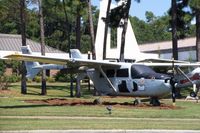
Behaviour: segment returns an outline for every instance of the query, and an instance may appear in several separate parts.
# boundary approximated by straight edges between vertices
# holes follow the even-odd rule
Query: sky
[[[154,13],[155,16],[161,16],[165,14],[170,7],[171,5],[171,0],[142,0],[140,1],[142,2],[138,3],[133,0],[131,2],[130,16],[135,16],[143,20],[145,20],[145,13],[146,11],[150,11]],[[92,0],[92,5],[94,5],[98,7],[99,7],[99,0]]]

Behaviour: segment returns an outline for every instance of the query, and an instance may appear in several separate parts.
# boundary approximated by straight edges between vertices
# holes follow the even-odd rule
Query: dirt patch
[[[124,102],[122,103],[106,101],[101,103],[102,104],[98,104],[98,105],[93,102],[85,100],[79,99],[67,99],[51,98],[53,99],[37,100],[26,100],[24,101],[28,103],[39,104],[43,104],[57,106],[78,106],[82,105],[89,106],[108,106],[110,105],[114,107],[125,108],[148,108],[165,109],[181,109],[181,107],[175,106],[170,105],[162,103],[161,104],[160,106],[153,106],[149,104],[145,103],[142,103],[138,105],[134,105],[133,103]]]
[[[18,95],[18,93],[14,91],[9,90],[11,89],[1,90],[0,88],[0,97],[4,97],[12,95]]]

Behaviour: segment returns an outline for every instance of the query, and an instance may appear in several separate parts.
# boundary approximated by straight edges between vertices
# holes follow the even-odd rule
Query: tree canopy
[[[89,25],[88,16],[88,7],[85,1],[76,0],[70,1],[66,0],[60,1],[61,0],[44,0],[43,3],[44,25],[45,37],[45,43],[50,46],[54,47],[67,52],[69,48],[69,40],[70,42],[70,47],[75,49],[76,45],[76,27],[77,9],[81,17],[80,22],[80,32],[81,36],[80,40],[81,46],[81,51],[84,52],[91,50],[91,42]],[[140,20],[139,18],[130,16],[130,20],[134,30],[137,40],[140,44],[145,43],[162,41],[171,40],[170,17],[170,12],[168,15],[167,13],[162,16],[156,16],[151,12],[147,11],[145,15],[146,15],[146,20]],[[20,29],[19,4],[19,0],[0,0],[0,33],[15,34],[21,34]],[[40,40],[40,32],[38,10],[37,6],[34,6],[35,3],[34,0],[27,1],[28,8],[26,8],[26,37],[38,41]],[[187,14],[184,18],[184,23],[186,20],[188,25],[185,25],[187,31],[186,33],[184,29],[185,36],[195,36],[195,26],[188,24],[191,18],[191,14]],[[99,11],[94,5],[92,8],[94,27],[95,33],[97,28],[97,23]],[[66,3],[63,5],[63,1]],[[69,33],[69,38],[67,38]]]

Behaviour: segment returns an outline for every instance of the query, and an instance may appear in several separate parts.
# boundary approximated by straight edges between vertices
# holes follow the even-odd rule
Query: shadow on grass
[[[0,108],[5,109],[12,109],[25,108],[32,108],[43,107],[56,106],[54,105],[40,104],[38,105],[21,105],[7,106],[0,106]]]

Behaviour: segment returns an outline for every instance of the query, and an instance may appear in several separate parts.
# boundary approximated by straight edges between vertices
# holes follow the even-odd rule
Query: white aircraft
[[[43,69],[45,70],[50,69],[56,69],[58,70],[63,69],[68,67],[65,65],[48,64],[39,64],[39,62],[26,61],[25,64],[27,72],[27,73],[26,77],[32,79]],[[32,55],[32,50],[31,50],[29,45],[25,46],[22,46],[21,49],[23,54],[28,54]]]
[[[137,62],[138,61],[146,59],[148,56],[148,59],[159,59],[158,55],[156,54],[142,53],[139,48],[131,24],[129,19],[128,18],[127,33],[125,36],[125,41],[124,56],[126,60],[132,60]],[[100,11],[98,21],[97,31],[96,36],[95,47],[96,55],[96,59],[101,60],[103,59],[103,50],[105,26],[106,26],[105,22],[103,18],[106,18],[107,7],[108,5],[108,0],[100,0]],[[120,55],[121,42],[122,34],[121,34],[123,29],[122,27],[118,27],[117,30],[117,34],[115,38],[116,39],[115,46],[111,46],[112,38],[111,39],[112,28],[109,27],[108,30],[107,34],[106,51],[106,58],[109,59],[119,59]],[[116,4],[118,5],[112,3],[111,6],[111,10],[117,7],[118,6],[122,5],[122,1],[120,1]]]
[[[138,96],[151,97],[153,105],[159,105],[158,98],[171,92],[175,93],[173,87],[179,87],[179,82],[175,84],[174,80],[171,76],[163,74],[157,73],[146,65],[159,65],[152,63],[137,63],[115,62],[110,62],[106,60],[93,60],[83,59],[80,52],[77,50],[71,49],[71,53],[77,57],[73,58],[65,59],[51,57],[22,54],[14,54],[4,57],[16,60],[30,61],[47,63],[51,63],[61,65],[66,65],[71,68],[77,69],[83,66],[85,71],[89,77],[93,82],[96,89],[101,93],[107,95],[114,95],[119,96],[117,95],[130,96]],[[181,63],[174,63],[175,66],[199,66],[199,64]],[[195,75],[195,79],[199,79],[192,81],[200,84],[200,74]],[[171,66],[171,63],[163,63],[162,66]],[[182,82],[187,84],[189,82],[185,81],[187,82]],[[173,99],[176,99],[174,95]]]
[[[160,67],[161,69],[166,68],[164,69],[169,69],[170,64],[166,64],[167,63],[171,63],[172,61],[173,60],[164,59],[160,59],[158,55],[159,54],[142,53],[139,48],[133,29],[131,25],[130,20],[128,20],[127,33],[125,37],[125,46],[124,51],[125,55],[125,60],[130,61],[130,60],[136,63],[140,62],[146,62],[146,65],[156,67],[156,68]],[[106,0],[100,0],[100,12],[98,22],[97,32],[95,45],[96,51],[96,55],[97,59],[103,59],[103,46],[104,36],[102,36],[102,33],[104,33],[106,24],[103,18],[106,18],[106,14],[107,10],[106,10],[108,5],[108,1]],[[177,73],[175,77],[175,78],[179,83],[177,87],[179,88],[197,85],[197,87],[200,87],[199,80],[197,75],[200,75],[200,68],[197,66],[193,71],[186,74],[180,69],[180,66],[176,66],[176,69]],[[111,46],[111,37],[112,29],[111,27],[107,28],[109,29],[107,33],[106,52],[106,58],[109,59],[119,59],[120,55],[121,42],[122,34],[122,27],[118,27],[117,30],[116,42],[116,46],[114,47]],[[112,4],[111,6],[111,10],[121,5],[123,1],[119,1],[116,5]],[[187,62],[181,61],[175,61],[181,63],[185,63]],[[152,64],[147,62],[155,62]],[[191,94],[191,95],[195,96],[192,94]]]
[[[199,69],[195,69],[194,71],[190,73],[189,78],[178,68],[185,66],[195,66],[199,67],[200,64],[196,63],[191,63],[175,61],[171,61],[174,63],[170,63],[169,60],[161,60],[166,62],[164,63],[157,63],[139,62],[141,55],[146,55],[139,52],[137,48],[137,43],[133,38],[132,42],[134,42],[133,48],[126,48],[128,44],[125,45],[125,59],[133,59],[137,61],[135,63],[121,62],[111,62],[108,60],[102,60],[102,55],[98,56],[97,52],[97,60],[91,60],[82,58],[81,53],[77,50],[71,50],[72,58],[65,58],[67,59],[43,56],[39,56],[23,54],[13,54],[4,57],[16,60],[22,60],[30,62],[40,62],[44,63],[57,64],[65,67],[77,69],[78,70],[81,66],[93,82],[95,87],[100,93],[108,95],[115,95],[132,96],[136,97],[138,96],[151,97],[151,103],[154,105],[158,105],[160,104],[158,99],[163,96],[172,92],[173,101],[175,101],[175,88],[186,86],[196,85],[200,85],[200,80]],[[174,66],[178,67],[177,69],[182,73],[182,77],[177,77],[158,73],[151,69],[149,66],[165,66],[175,68]],[[99,38],[103,35],[100,35],[100,29],[105,29],[101,26],[99,30],[99,25],[98,23],[97,37],[96,44],[96,51],[101,51],[102,47],[99,46],[103,44]],[[131,36],[135,34],[130,29],[130,21],[129,23],[127,32],[132,32],[127,34],[126,33],[126,38],[130,38],[125,42],[131,42]],[[131,53],[137,53],[137,55],[126,54],[127,49],[131,49]],[[46,65],[38,67],[39,64],[32,64],[38,66],[33,68],[45,68]],[[197,91],[195,89],[192,96],[196,96]],[[142,56],[142,60],[146,59],[146,56]],[[106,4],[106,0],[100,1],[105,4]],[[115,50],[116,54],[120,52]],[[113,57],[109,57],[107,54],[107,58],[113,58]],[[102,22],[99,19],[99,23]],[[50,68],[51,65],[47,66]],[[177,82],[174,81],[177,80]]]
[[[176,88],[183,88],[193,86],[194,84],[198,86],[200,85],[200,77],[199,79],[200,71],[200,67],[195,68],[195,69],[187,74],[184,73],[180,68],[180,66],[176,66],[176,71],[180,72],[178,73],[174,76],[178,84],[177,84]],[[31,78],[31,79],[35,77],[42,69],[58,69],[56,70],[65,69],[71,69],[65,65],[47,64],[40,65],[39,62],[34,62],[26,61],[25,63],[27,71],[27,78]],[[144,63],[136,63],[134,64],[139,64],[146,65],[154,67],[171,67],[172,65],[172,63],[146,63],[142,62]],[[22,46],[22,52],[23,54],[27,54],[32,55],[32,52],[29,46]],[[72,51],[71,49],[72,58],[83,58],[77,50],[73,49]],[[185,66],[192,66],[192,64],[184,62],[179,63],[180,65],[184,67]],[[78,71],[78,69],[76,69],[76,73],[79,73],[84,71]],[[199,66],[199,64],[193,64],[193,66]],[[194,94],[190,94],[193,95],[194,97]],[[83,76],[81,75],[80,75],[81,77]],[[84,75],[83,77],[85,77]],[[81,78],[80,79],[81,81]]]

